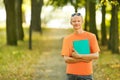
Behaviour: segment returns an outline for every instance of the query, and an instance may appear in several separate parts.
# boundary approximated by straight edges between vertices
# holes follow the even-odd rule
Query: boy
[[[97,59],[98,59],[99,55],[99,51],[100,51],[96,37],[94,34],[83,30],[82,27],[83,22],[83,18],[80,13],[74,13],[73,15],[72,13],[71,20],[71,25],[73,26],[74,32],[71,34],[65,37],[63,41],[62,50],[62,55],[67,65],[66,67],[67,79],[68,80],[93,80],[92,73],[93,73],[92,70],[92,60]],[[90,54],[85,55],[77,54],[76,50],[75,52],[73,46],[73,41],[76,40],[84,40],[82,39],[87,39],[89,40],[90,48]]]

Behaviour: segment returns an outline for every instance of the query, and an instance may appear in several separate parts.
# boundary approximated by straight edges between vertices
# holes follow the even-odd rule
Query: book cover
[[[89,40],[87,39],[83,40],[77,40],[73,41],[73,46],[74,50],[76,50],[78,54],[90,54],[90,49]]]

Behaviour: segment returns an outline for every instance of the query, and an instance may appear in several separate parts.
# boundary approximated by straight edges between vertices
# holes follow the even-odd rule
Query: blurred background
[[[72,27],[70,23],[71,14],[75,13],[76,12],[81,13],[84,19],[84,22],[83,29],[90,32],[94,33],[97,37],[101,50],[100,55],[100,59],[94,62],[94,69],[95,71],[93,75],[95,75],[95,80],[119,80],[120,76],[120,1],[118,0],[0,0],[0,64],[0,80],[55,80],[57,76],[58,80],[63,80],[65,77],[65,65],[63,60],[61,56],[60,55],[62,43],[62,39],[67,35],[73,32]],[[52,74],[52,73],[56,73],[57,74]],[[51,63],[52,61],[52,64],[48,64]]]

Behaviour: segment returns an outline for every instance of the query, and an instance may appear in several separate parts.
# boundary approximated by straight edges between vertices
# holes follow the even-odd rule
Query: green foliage
[[[3,8],[4,7],[3,0],[0,0],[0,8]]]
[[[103,6],[103,5],[107,6],[112,5],[119,5],[119,1],[118,3],[119,0],[118,1],[116,0],[101,0],[97,5],[97,9]]]
[[[45,4],[48,5],[53,5],[54,7],[58,7],[59,6],[60,7],[66,5],[68,0],[47,0],[49,1]]]
[[[53,5],[55,7],[62,7],[68,4],[69,3],[74,6],[77,5],[80,7],[84,5],[85,3],[85,1],[81,0],[75,0],[77,1],[73,0],[47,0],[49,1],[45,4],[48,5]]]
[[[31,0],[23,0],[23,3],[27,5],[31,5]]]

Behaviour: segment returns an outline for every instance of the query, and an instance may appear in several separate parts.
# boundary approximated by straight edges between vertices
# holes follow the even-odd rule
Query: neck
[[[80,34],[84,32],[84,30],[80,29],[79,30],[75,30],[75,33]]]

